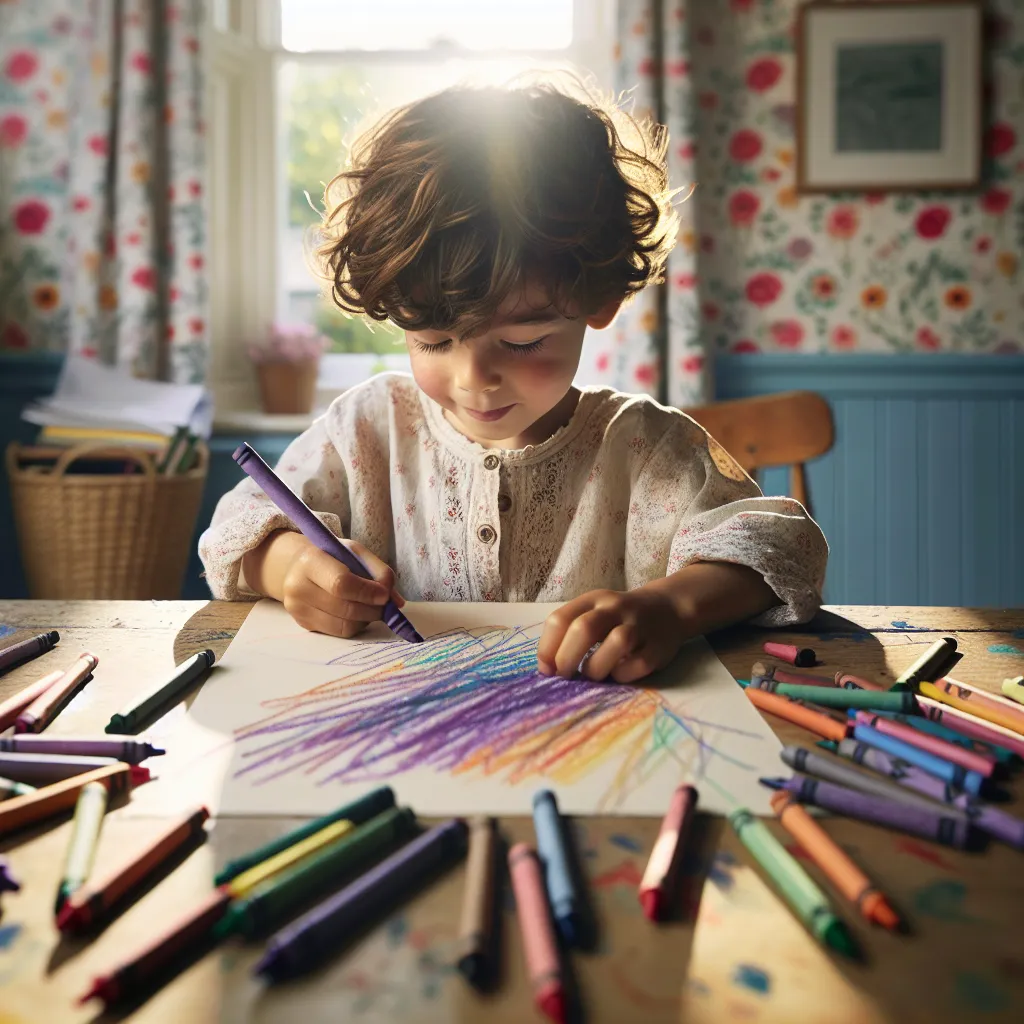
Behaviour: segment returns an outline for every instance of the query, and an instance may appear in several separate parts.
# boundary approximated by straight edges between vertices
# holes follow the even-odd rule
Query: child
[[[306,629],[349,638],[378,617],[385,600],[567,602],[545,622],[537,654],[541,671],[572,675],[580,664],[589,678],[633,681],[668,663],[688,637],[746,619],[770,626],[804,622],[818,609],[827,553],[824,536],[797,501],[767,497],[707,433],[681,412],[606,387],[574,388],[585,329],[609,326],[624,300],[661,276],[677,230],[665,168],[665,135],[595,102],[580,101],[549,87],[450,89],[392,113],[356,145],[350,167],[329,184],[320,252],[339,307],[403,327],[413,373],[379,375],[343,394],[284,454],[276,471],[369,565],[377,582],[362,579],[306,541],[248,478],[222,498],[199,547],[216,598],[272,596]]]

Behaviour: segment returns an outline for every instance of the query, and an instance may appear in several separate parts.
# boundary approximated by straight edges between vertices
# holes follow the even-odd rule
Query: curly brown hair
[[[534,282],[542,285],[553,307],[564,315],[588,315],[661,279],[678,227],[666,170],[667,131],[662,127],[595,98],[577,99],[549,83],[510,87],[454,87],[410,104],[389,114],[353,145],[348,166],[325,188],[325,214],[315,250],[320,269],[339,308],[411,330],[459,328],[465,336],[491,321],[503,300]]]

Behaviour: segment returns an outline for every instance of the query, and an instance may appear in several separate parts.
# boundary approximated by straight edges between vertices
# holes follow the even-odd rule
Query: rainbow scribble
[[[560,784],[574,783],[614,756],[621,761],[602,806],[616,807],[670,757],[696,779],[704,778],[711,757],[721,757],[740,767],[753,768],[716,750],[705,736],[735,729],[690,718],[673,708],[659,691],[627,685],[545,676],[536,670],[536,626],[444,631],[415,646],[400,640],[363,644],[330,663],[346,669],[344,675],[299,694],[264,702],[267,717],[236,730],[236,740],[245,742],[239,776],[249,776],[255,784],[299,772],[318,776],[318,783],[383,781],[414,769],[430,768],[448,774],[479,773],[500,778],[511,785],[541,778]]]

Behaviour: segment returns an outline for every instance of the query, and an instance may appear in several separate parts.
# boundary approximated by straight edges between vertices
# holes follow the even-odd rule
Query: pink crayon
[[[798,667],[809,667],[816,664],[816,656],[814,650],[807,648],[802,649],[793,645],[770,642],[764,642],[763,647],[764,652]]]
[[[1024,737],[996,724],[985,721],[927,697],[917,696],[918,707],[924,716],[968,737],[999,746],[1012,751],[1020,757],[1024,758]]]
[[[968,770],[977,772],[987,779],[992,776],[996,766],[995,758],[966,749],[950,742],[879,715],[864,710],[856,712],[855,719],[856,723],[874,728],[881,732],[902,740],[928,752],[962,766]]]

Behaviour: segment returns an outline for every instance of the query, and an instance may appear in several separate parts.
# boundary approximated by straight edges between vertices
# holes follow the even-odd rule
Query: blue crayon
[[[1004,747],[974,739],[922,716],[880,711],[873,711],[872,713],[911,727],[919,731],[950,742],[971,751],[992,756],[999,764],[1011,764],[1016,758],[1014,752]]]
[[[968,770],[962,767],[868,726],[858,725],[853,729],[853,738],[870,746],[903,760],[952,785],[965,790],[977,796],[983,787],[984,779],[978,772]]]
[[[537,843],[537,851],[544,868],[546,887],[551,908],[558,928],[565,942],[570,946],[578,944],[581,937],[580,901],[571,866],[563,823],[554,794],[548,790],[540,790],[533,797],[533,814]]]

